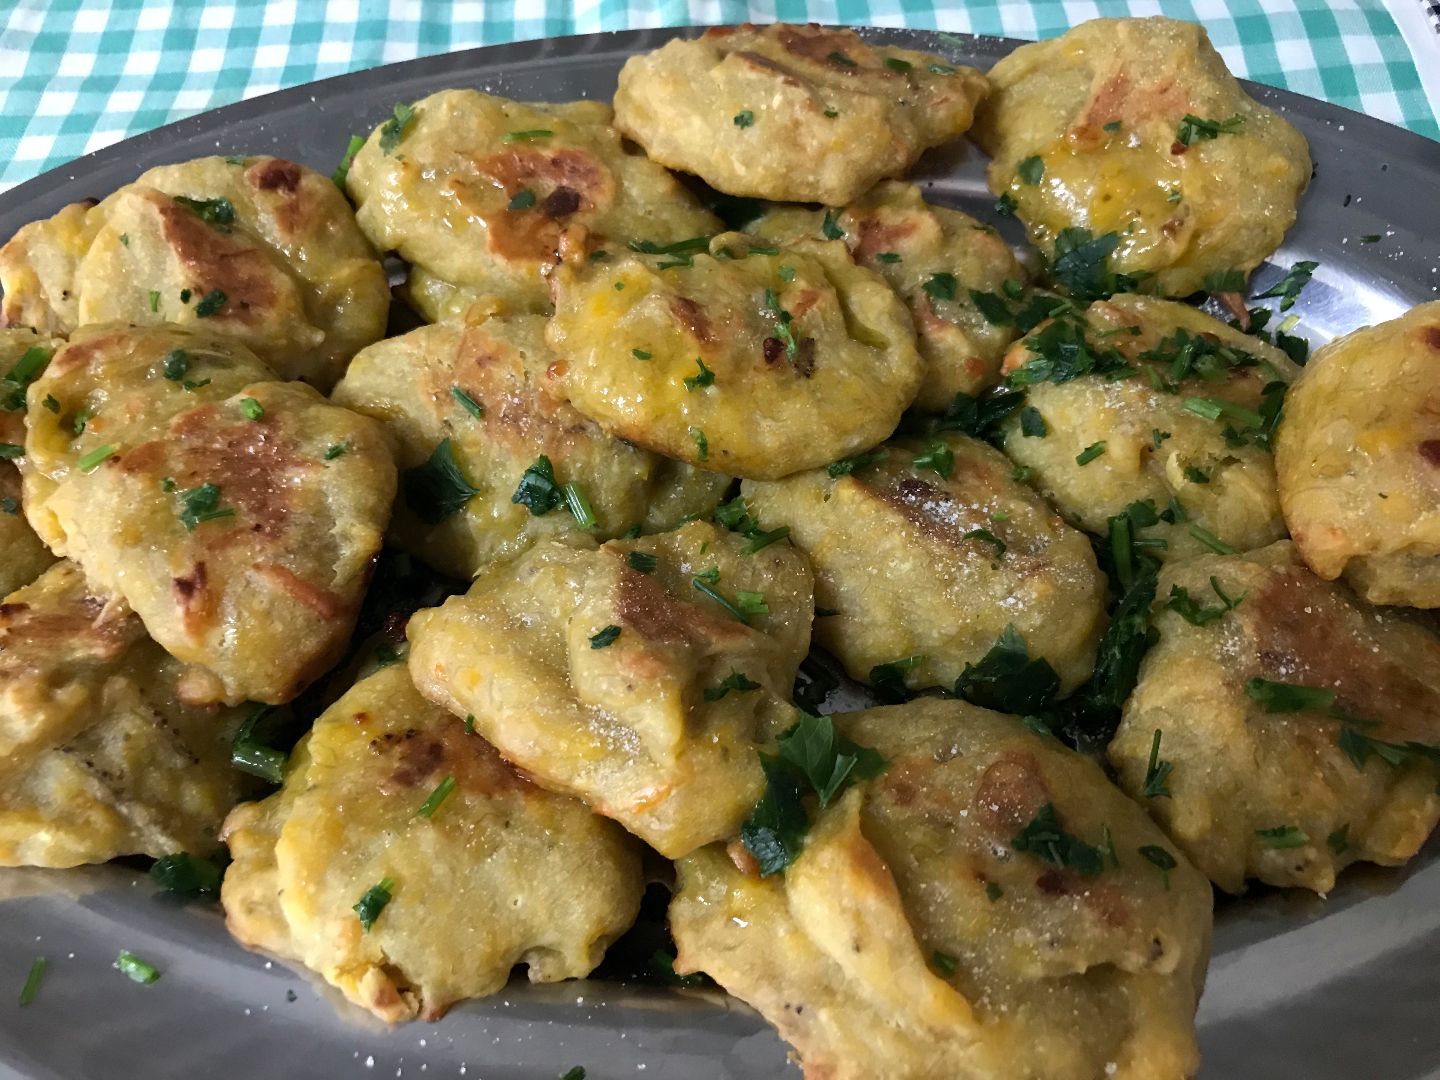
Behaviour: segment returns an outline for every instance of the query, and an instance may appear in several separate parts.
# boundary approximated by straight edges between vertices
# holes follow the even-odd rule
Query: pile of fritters
[[[0,488],[0,865],[66,867],[139,853],[194,868],[230,857],[220,896],[236,938],[311,968],[358,1005],[393,1023],[500,990],[518,963],[537,981],[585,977],[636,918],[647,881],[671,885],[669,979],[702,972],[774,1023],[810,1078],[1182,1078],[1198,1069],[1193,1019],[1209,956],[1212,886],[1238,894],[1249,880],[1326,892],[1349,862],[1404,863],[1440,817],[1440,543],[1440,303],[1318,350],[1243,302],[1249,275],[1280,245],[1312,169],[1304,137],[1242,90],[1198,26],[1159,18],[1096,21],[1014,52],[987,74],[847,31],[787,25],[718,28],[628,61],[613,103],[526,104],[460,88],[398,105],[329,177],[276,157],[216,157],[154,169],[107,198],[26,226],[0,250]],[[928,200],[902,177],[924,153],[973,125],[1000,213],[1020,218],[1040,256],[1032,276],[992,225]],[[386,253],[409,264],[401,297],[428,325],[387,339]],[[875,708],[818,716],[839,671],[870,689]],[[374,568],[413,560],[444,576],[422,597]],[[1302,262],[1270,293],[1286,313],[1315,267]]]

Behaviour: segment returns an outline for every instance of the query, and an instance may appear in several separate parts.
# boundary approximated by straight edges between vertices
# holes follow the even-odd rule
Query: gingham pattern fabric
[[[1057,35],[1076,23],[1098,16],[1165,14],[1202,22],[1235,73],[1336,103],[1440,139],[1435,110],[1427,100],[1412,52],[1381,0],[760,0],[750,3],[722,0],[522,0],[512,3],[477,0],[211,0],[0,0],[0,191],[103,145],[203,110],[339,73],[429,54],[530,38],[642,27],[780,20],[919,27],[1036,39]],[[1440,65],[1440,42],[1433,53],[1420,62]]]

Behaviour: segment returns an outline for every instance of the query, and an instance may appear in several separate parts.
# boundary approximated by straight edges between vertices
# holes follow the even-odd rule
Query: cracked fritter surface
[[[98,204],[70,204],[53,217],[25,226],[0,251],[0,284],[4,291],[3,322],[66,336],[81,326],[111,322],[179,324],[234,338],[253,350],[282,378],[300,378],[327,391],[356,351],[384,335],[389,303],[388,281],[376,254],[357,227],[352,209],[327,176],[283,159],[261,156],[238,158],[210,157],[151,169]]]
[[[675,527],[684,518],[709,514],[724,493],[730,478],[667,459],[607,435],[565,401],[552,370],[556,358],[545,342],[542,316],[516,315],[469,323],[455,321],[429,326],[375,345],[358,355],[332,397],[336,403],[383,421],[399,445],[399,466],[408,470],[425,464],[442,440],[449,439],[455,463],[477,494],[438,522],[428,503],[412,508],[403,492],[391,533],[401,547],[452,575],[468,579],[489,563],[518,553],[542,538],[589,535],[608,540],[639,524],[648,532]],[[576,484],[593,510],[597,525],[583,530],[563,502],[539,516],[512,498],[525,473],[543,455],[550,461],[557,484]]]
[[[911,317],[881,276],[856,264],[842,243],[804,240],[778,246],[737,232],[713,237],[708,254],[628,255],[580,267],[562,266],[556,275],[556,313],[546,332],[560,358],[560,380],[572,404],[609,433],[679,460],[745,477],[773,479],[868,448],[888,436],[919,388],[922,372]]]
[[[695,39],[673,39],[657,50],[630,58],[621,72],[615,100],[616,125],[661,164],[695,174],[722,192],[778,200],[842,205],[856,199],[882,178],[901,175],[926,150],[968,130],[976,107],[989,85],[975,69],[954,66],[931,54],[867,43],[851,30],[782,24],[715,27]]]
[[[987,171],[992,192],[1010,197],[1037,248],[1052,257],[1058,234],[1070,227],[1117,235],[1111,267],[1122,272],[1148,275],[1144,289],[1178,297],[1204,289],[1207,275],[1239,270],[1248,273],[1274,251],[1295,219],[1298,200],[1313,169],[1306,140],[1286,119],[1251,99],[1228,70],[1200,25],[1159,17],[1142,19],[1093,19],[1054,39],[1018,47],[987,73],[994,89],[977,116],[974,137],[993,159]],[[1186,125],[1187,115],[1206,126]]]
[[[1195,554],[1208,549],[1190,530],[1196,525],[1238,550],[1249,550],[1285,537],[1273,459],[1267,444],[1247,427],[1253,420],[1223,414],[1212,421],[1186,404],[1198,398],[1259,413],[1268,384],[1292,382],[1300,370],[1281,350],[1231,328],[1195,308],[1175,302],[1134,295],[1120,295],[1091,304],[1082,317],[1062,316],[1071,326],[1082,327],[1088,349],[1113,351],[1134,370],[1118,375],[1086,374],[1063,381],[1044,381],[1026,386],[1027,405],[1039,413],[1046,435],[1024,435],[1021,412],[1012,413],[1003,426],[1005,451],[1012,460],[1035,471],[1035,484],[1069,520],[1092,533],[1105,535],[1108,518],[1147,498],[1163,513],[1175,498],[1183,511],[1142,530],[1144,538],[1164,540],[1169,547],[1149,551],[1161,559]],[[1045,326],[1013,345],[1004,366],[1011,378],[1024,378],[1023,368],[1047,360],[1030,347],[1041,340]],[[1077,459],[1102,442],[1104,451],[1083,464]]]
[[[183,851],[206,855],[215,849],[221,819],[252,785],[230,765],[230,743],[245,710],[185,706],[177,688],[185,667],[147,638],[140,620],[120,601],[96,595],[73,562],[62,561],[0,603],[0,865],[67,867],[135,854],[158,856]]]
[[[282,789],[267,799],[241,806],[226,820],[226,837],[235,860],[224,880],[222,898],[230,930],[242,943],[274,952],[314,969],[356,1004],[384,1020],[437,1019],[457,1000],[493,994],[504,987],[515,964],[526,964],[535,983],[585,976],[636,916],[642,887],[639,844],[573,799],[544,791],[512,770],[480,736],[466,733],[462,720],[419,697],[403,665],[393,665],[362,680],[325,712],[293,756]],[[372,887],[388,879],[390,896],[367,932],[353,908]],[[454,786],[426,817],[418,812],[447,779]]]
[[[749,555],[741,537],[697,521],[672,532],[581,550],[549,541],[478,578],[469,593],[411,618],[410,670],[420,691],[459,716],[473,715],[475,726],[510,762],[553,790],[577,796],[672,858],[734,833],[764,789],[756,752],[796,720],[788,699],[799,662],[807,652],[813,603],[811,573],[802,555],[782,541]],[[749,684],[726,692],[726,680]]]
[[[668,243],[719,231],[719,224],[666,170],[625,146],[611,125],[611,109],[600,102],[522,103],[472,90],[446,90],[418,100],[403,128],[394,118],[379,126],[353,160],[347,183],[361,227],[381,250],[394,250],[421,272],[407,296],[431,320],[459,313],[478,297],[500,298],[512,312],[546,312],[550,299],[545,275],[559,260],[582,261],[600,251],[616,254],[632,241]]]
[[[1345,730],[1385,744],[1440,746],[1440,637],[1426,621],[1369,607],[1342,584],[1324,582],[1308,570],[1289,541],[1243,555],[1204,556],[1168,565],[1161,574],[1158,594],[1163,605],[1176,585],[1209,610],[1222,609],[1211,578],[1232,598],[1246,594],[1235,609],[1197,627],[1172,610],[1157,611],[1158,642],[1146,657],[1109,754],[1123,787],[1143,803],[1202,871],[1227,892],[1240,892],[1247,878],[1328,893],[1340,869],[1355,861],[1400,865],[1417,852],[1440,817],[1439,766],[1421,754],[1392,765],[1383,746],[1357,765],[1352,754],[1364,755]],[[1322,688],[1334,694],[1334,705],[1271,713],[1246,690],[1251,678]],[[1171,762],[1167,797],[1143,797],[1155,730],[1162,732],[1159,759]]]
[[[348,639],[395,498],[395,466],[381,424],[331,405],[305,384],[276,382],[262,363],[240,344],[171,327],[104,326],[84,329],[56,354],[45,374],[32,385],[25,459],[27,516],[54,550],[77,560],[91,580],[125,598],[154,638],[173,655],[210,673],[191,686],[192,700],[286,702],[333,663]],[[58,412],[36,407],[47,394],[58,402]],[[75,419],[85,415],[84,433],[75,435]]]
[[[884,772],[819,813],[800,856],[781,877],[755,878],[737,869],[720,846],[703,848],[678,863],[679,888],[669,914],[681,972],[702,970],[762,1013],[795,1048],[808,1078],[880,1080],[930,1077],[1091,1080],[1104,1076],[1149,1080],[1189,1077],[1198,1064],[1193,1017],[1208,958],[1211,894],[1208,885],[1094,763],[1025,728],[1019,720],[954,701],[924,699],[835,718],[838,731],[889,760]],[[1100,870],[1086,874],[1016,847],[1015,838],[1049,805],[1063,833],[1097,850]],[[1176,865],[1166,873],[1139,852],[1152,846],[1168,852]]]
[[[815,620],[815,639],[842,661],[853,677],[867,681],[874,666],[919,658],[903,675],[909,689],[953,685],[968,663],[978,663],[1009,624],[1022,633],[1031,656],[1045,657],[1060,675],[1063,693],[1073,689],[1089,676],[1104,623],[1105,582],[1086,536],[1067,525],[1035,492],[1011,479],[1012,464],[991,446],[961,435],[942,435],[933,440],[907,439],[885,444],[884,458],[836,478],[821,467],[774,482],[746,481],[742,491],[765,530],[788,525],[792,542],[809,557],[816,575],[816,606],[833,612]],[[948,475],[914,462],[917,455],[947,468]]]
[[[886,180],[835,214],[796,208],[773,208],[751,227],[758,235],[786,239],[804,236],[818,238],[837,229],[859,264],[880,273],[905,301],[914,322],[925,373],[915,404],[922,409],[941,411],[951,404],[957,393],[975,395],[998,382],[1002,356],[1017,334],[1013,323],[995,324],[980,313],[971,291],[999,296],[1024,286],[1027,276],[1004,239],[991,227],[955,209],[926,203],[915,185]]]
[[[1368,601],[1440,609],[1440,301],[1418,306],[1399,319],[1352,332],[1316,351],[1290,394],[1275,446],[1281,505],[1296,544],[1309,566],[1327,580],[1343,575]]]

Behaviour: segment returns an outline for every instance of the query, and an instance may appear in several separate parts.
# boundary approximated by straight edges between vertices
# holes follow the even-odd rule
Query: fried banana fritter
[[[557,359],[545,343],[543,317],[521,314],[469,324],[455,321],[427,326],[362,351],[333,395],[334,402],[385,422],[399,446],[399,464],[408,472],[392,533],[399,546],[455,577],[470,578],[490,562],[516,554],[542,538],[587,535],[611,539],[640,524],[647,532],[673,528],[684,518],[709,514],[724,493],[730,478],[667,459],[608,436],[564,400],[551,369]],[[558,496],[518,503],[514,497],[542,455],[549,464],[554,486],[573,484],[593,512],[594,524],[584,527]],[[435,472],[429,462],[443,440],[449,440],[451,457],[473,495],[453,510],[437,504],[424,479]]]
[[[1134,521],[1147,540],[1163,540],[1167,546],[1149,549],[1161,559],[1214,550],[1213,540],[1243,552],[1285,537],[1269,440],[1286,386],[1300,370],[1282,351],[1181,303],[1133,295],[1120,295],[1091,305],[1082,315],[1062,315],[1014,345],[1004,364],[1011,381],[1026,387],[1028,409],[1014,412],[1003,425],[1006,455],[1034,473],[1036,484],[1069,520],[1092,533],[1105,535],[1109,519],[1148,499],[1148,512]],[[1072,365],[1073,350],[1081,347],[1093,366]]]
[[[855,264],[843,243],[805,240],[777,247],[758,238],[732,232],[712,239],[708,254],[628,255],[579,267],[562,266],[556,274],[556,313],[546,332],[560,358],[560,378],[571,403],[612,435],[697,466],[755,479],[774,479],[869,448],[889,435],[920,386],[922,366],[909,313],[881,276]]]
[[[695,174],[719,190],[734,195],[840,206],[859,198],[880,179],[902,175],[926,149],[956,137],[969,128],[978,102],[988,90],[986,78],[974,69],[952,65],[932,54],[867,43],[851,30],[782,24],[713,28],[696,39],[673,39],[657,50],[630,58],[621,72],[615,100],[616,125],[661,164]]]
[[[191,701],[287,701],[334,662],[348,640],[395,496],[395,466],[381,424],[329,404],[307,385],[276,382],[257,357],[233,340],[196,334],[177,327],[100,326],[78,331],[29,390],[25,510],[32,524],[56,552],[75,559],[93,582],[125,598],[154,638],[176,658],[204,669],[188,686]],[[38,405],[47,396],[57,401],[56,412]]]
[[[245,710],[185,706],[177,689],[185,667],[147,638],[140,620],[120,601],[96,595],[74,563],[62,561],[0,603],[0,866],[69,867],[134,854],[160,856],[181,851],[204,855],[216,850],[221,819],[252,785],[230,765],[230,743]]]
[[[414,616],[409,625],[411,673],[424,696],[465,717],[511,762],[550,789],[577,796],[671,858],[735,833],[765,785],[755,748],[767,746],[796,719],[786,700],[809,642],[813,579],[802,555],[783,542],[750,554],[744,538],[696,521],[674,532],[606,544],[592,551],[544,541],[516,560],[480,575],[468,594]]]
[[[1089,676],[1104,623],[1105,581],[1086,536],[1068,526],[1037,494],[1011,478],[1012,466],[1002,454],[979,441],[958,434],[899,441],[885,445],[880,458],[837,477],[821,467],[774,482],[747,481],[741,490],[764,529],[788,526],[790,538],[810,559],[816,575],[816,605],[831,612],[815,621],[815,639],[839,658],[855,679],[871,680],[874,667],[896,663],[908,689],[952,685],[968,664],[980,662],[1009,624],[1023,634],[1030,656],[1046,658],[1060,676],[1062,693],[1072,690]]]
[[[1326,893],[1343,867],[1358,860],[1397,866],[1416,854],[1440,816],[1440,672],[1440,636],[1429,622],[1371,608],[1341,584],[1324,582],[1305,567],[1291,542],[1281,542],[1244,555],[1199,557],[1165,566],[1159,582],[1158,642],[1146,657],[1109,754],[1123,787],[1144,804],[1200,869],[1226,892],[1240,892],[1247,878]]]
[[[1181,1080],[1198,1066],[1193,1017],[1208,959],[1211,894],[1205,881],[1092,762],[1025,728],[1019,720],[954,701],[924,699],[835,718],[837,731],[887,758],[886,770],[821,811],[797,860],[780,876],[761,878],[738,868],[717,845],[682,858],[669,921],[679,949],[676,972],[703,971],[761,1012],[795,1048],[808,1078],[832,1080],[1093,1080],[1102,1076],[1147,1080]]]
[[[1306,140],[1286,119],[1247,96],[1199,25],[1159,17],[1091,20],[1058,37],[1017,48],[988,72],[994,90],[977,117],[974,137],[993,159],[987,174],[992,192],[1008,199],[1038,248],[1051,260],[1091,239],[1104,239],[1112,270],[1142,277],[1145,290],[1176,297],[1215,287],[1206,279],[1232,271],[1248,274],[1280,245],[1313,169]]]
[[[1292,389],[1275,443],[1281,505],[1296,545],[1310,567],[1324,579],[1344,576],[1370,602],[1440,609],[1440,301],[1420,305],[1399,319],[1350,333],[1317,351]]]
[[[446,90],[417,101],[377,127],[353,161],[346,186],[357,204],[359,225],[381,250],[395,250],[421,272],[407,296],[431,320],[460,313],[478,297],[501,298],[511,312],[547,312],[550,297],[545,275],[556,263],[619,254],[631,241],[664,244],[717,232],[720,225],[665,169],[627,148],[611,125],[611,109],[600,102],[520,103],[473,90]]]
[[[1019,299],[1027,276],[1004,240],[994,229],[957,210],[926,203],[917,187],[896,181],[883,182],[838,213],[792,208],[772,209],[751,228],[759,235],[787,240],[803,236],[830,239],[838,231],[859,264],[879,272],[908,305],[916,330],[925,373],[915,404],[922,409],[941,411],[951,404],[958,392],[973,396],[998,382],[1001,359],[1017,334],[1012,321],[994,322],[979,310],[985,294],[1003,307],[1003,296]]]
[[[394,665],[359,682],[323,715],[293,756],[282,789],[267,799],[236,808],[224,825],[234,859],[221,890],[229,928],[242,943],[297,960],[319,973],[354,1003],[391,1023],[414,1018],[437,1019],[456,1001],[502,990],[515,964],[526,964],[535,983],[585,976],[600,960],[606,947],[634,921],[643,887],[638,843],[574,800],[542,790],[510,769],[484,740],[416,692],[403,665]],[[372,895],[382,885],[386,900]]]
[[[142,325],[173,323],[236,339],[254,351],[283,379],[302,379],[328,391],[355,352],[384,335],[389,303],[388,281],[376,254],[355,224],[355,214],[330,179],[306,167],[272,156],[235,158],[212,157],[151,169],[98,204],[71,204],[51,218],[25,226],[0,251],[0,285],[4,291],[3,322],[64,336],[91,324],[123,322]]]

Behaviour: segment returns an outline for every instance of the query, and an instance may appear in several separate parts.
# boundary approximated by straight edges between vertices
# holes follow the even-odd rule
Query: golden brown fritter
[[[215,849],[221,818],[251,786],[230,764],[230,742],[245,712],[184,705],[177,690],[184,667],[146,637],[141,622],[122,602],[96,595],[75,565],[64,560],[0,603],[0,866],[67,867],[135,854],[162,855],[183,851],[205,855]]]
[[[411,672],[420,691],[459,716],[474,715],[474,726],[505,758],[552,790],[575,795],[672,858],[734,833],[764,788],[756,753],[795,721],[795,710],[785,703],[808,644],[813,601],[811,575],[803,557],[783,541],[751,554],[742,537],[697,521],[674,531],[584,550],[543,541],[518,559],[481,574],[468,594],[414,615],[408,627]]]
[[[1281,507],[1296,544],[1309,566],[1324,579],[1342,575],[1371,603],[1440,608],[1440,301],[1420,305],[1399,319],[1350,333],[1317,351],[1287,399],[1286,412],[1275,442]]]
[[[479,297],[502,298],[510,311],[545,313],[550,299],[545,275],[559,260],[582,261],[601,250],[617,255],[631,240],[667,243],[717,232],[720,224],[661,167],[625,147],[611,124],[611,109],[600,102],[521,103],[471,90],[445,90],[417,101],[403,125],[397,116],[380,125],[355,157],[346,181],[361,227],[380,249],[396,251],[422,272],[409,300],[431,319],[457,314]]]
[[[1308,570],[1288,541],[1243,555],[1199,557],[1165,566],[1158,585],[1162,604],[1176,588],[1203,610],[1199,626],[1175,610],[1161,610],[1155,621],[1160,640],[1146,657],[1109,754],[1124,788],[1144,804],[1197,866],[1225,891],[1240,892],[1247,878],[1328,892],[1339,870],[1354,861],[1401,864],[1417,852],[1440,817],[1440,764],[1435,753],[1406,746],[1440,747],[1440,637],[1429,622],[1371,608],[1341,584],[1324,582]],[[1255,679],[1321,689],[1317,701],[1285,702],[1293,692],[1249,683]],[[1162,760],[1172,767],[1161,779],[1169,795],[1144,795]],[[1155,731],[1161,732],[1155,767],[1150,766]],[[1220,591],[1239,604],[1227,613]]]
[[[639,524],[648,532],[675,527],[685,517],[707,515],[723,495],[730,478],[669,460],[608,436],[564,400],[552,371],[556,358],[544,340],[545,319],[534,315],[516,315],[467,324],[455,321],[425,327],[367,348],[356,359],[332,397],[336,403],[385,422],[399,446],[399,465],[408,471],[424,466],[443,440],[449,440],[451,456],[474,495],[448,514],[419,480],[432,471],[409,472],[391,535],[402,548],[455,576],[469,578],[490,562],[519,553],[541,538],[588,535],[607,540]],[[542,455],[549,461],[556,484],[574,484],[593,511],[595,525],[584,529],[562,500],[542,515],[513,500],[522,479]]]
[[[282,790],[261,802],[242,805],[225,822],[233,857],[221,894],[230,930],[242,943],[272,951],[310,966],[354,1003],[389,1022],[439,1018],[456,1000],[499,992],[516,964],[526,964],[535,983],[585,976],[634,919],[643,887],[638,843],[572,799],[546,792],[515,773],[479,735],[467,734],[461,720],[420,698],[402,664],[380,670],[356,685],[321,716],[291,761]],[[366,929],[354,907],[373,887],[388,882],[388,898]]]
[[[977,117],[974,137],[993,159],[987,174],[992,192],[1009,198],[1035,244],[1052,259],[1065,229],[1077,228],[1114,239],[1111,268],[1144,276],[1143,289],[1179,297],[1207,288],[1206,276],[1238,270],[1248,274],[1277,248],[1290,225],[1312,169],[1307,141],[1286,119],[1247,96],[1199,25],[1158,17],[1141,19],[1093,19],[1054,39],[1021,46],[995,64],[988,74],[994,89]]]
[[[397,479],[382,425],[329,404],[307,385],[275,382],[259,359],[233,340],[198,335],[176,327],[101,326],[79,330],[29,390],[25,510],[35,528],[56,552],[76,559],[93,582],[125,598],[157,641],[179,659],[207,670],[187,687],[192,701],[287,701],[334,662],[347,641],[387,522]],[[57,413],[36,406],[47,394],[58,402]],[[75,418],[87,416],[82,435],[75,435]]]
[[[1009,624],[1022,633],[1032,657],[1045,657],[1060,675],[1062,693],[1074,689],[1089,676],[1104,623],[1105,582],[1086,536],[1069,527],[1039,496],[1011,478],[1012,466],[1002,454],[981,442],[958,434],[886,443],[882,458],[837,478],[821,467],[774,482],[747,481],[741,490],[765,530],[788,525],[791,540],[810,558],[816,575],[816,606],[835,612],[815,620],[815,639],[839,658],[853,677],[866,681],[875,666],[900,661],[909,689],[952,685],[969,663],[979,663]]]
[[[1003,425],[1006,455],[1034,472],[1036,484],[1068,519],[1090,532],[1105,535],[1109,518],[1146,499],[1167,517],[1142,531],[1145,539],[1165,541],[1168,547],[1149,550],[1162,559],[1212,550],[1199,536],[1211,534],[1223,544],[1244,552],[1284,537],[1272,456],[1266,444],[1267,408],[1279,408],[1279,383],[1291,382],[1300,370],[1281,350],[1229,327],[1197,309],[1179,303],[1132,295],[1121,295],[1092,304],[1081,317],[1067,315],[1040,328],[1013,347],[1004,364],[1011,381],[1026,384],[1028,407],[1036,412],[1045,435],[1025,435],[1025,415],[1017,410]],[[1108,356],[1094,372],[1060,381],[1039,381],[1055,358],[1082,336],[1090,353]]]
[[[907,304],[914,322],[925,370],[916,406],[940,412],[950,405],[958,392],[974,396],[998,382],[1001,357],[1016,335],[1013,323],[997,324],[983,316],[971,292],[988,293],[1001,303],[1007,290],[1018,295],[1027,275],[996,230],[955,209],[926,203],[915,186],[887,180],[838,213],[784,207],[771,210],[752,227],[757,235],[788,240],[803,236],[821,238],[838,230],[858,263],[880,273]]]
[[[1193,1017],[1208,958],[1211,894],[1204,880],[1094,763],[1025,728],[1018,720],[951,700],[923,699],[835,718],[838,731],[889,760],[885,771],[820,812],[799,858],[780,876],[757,878],[737,869],[720,846],[702,849],[678,862],[679,888],[669,915],[678,948],[677,972],[702,970],[762,1013],[796,1049],[807,1078],[870,1080],[1092,1080],[1104,1076],[1133,1080],[1181,1080],[1198,1066]]]
[[[615,102],[615,124],[659,163],[698,175],[718,190],[736,195],[839,206],[852,202],[882,178],[902,175],[926,149],[956,137],[969,128],[977,104],[989,88],[985,77],[971,68],[954,66],[931,54],[867,43],[851,30],[782,24],[711,28],[697,39],[673,39],[657,50],[630,58],[620,73]]]
[[[800,240],[777,248],[758,238],[732,232],[713,238],[709,254],[652,256],[632,254],[578,267],[562,266],[555,275],[556,313],[546,332],[561,361],[556,370],[571,403],[612,435],[691,464],[757,479],[774,479],[866,449],[888,436],[920,385],[921,367],[910,316],[881,276],[854,263],[843,243]]]
[[[141,324],[174,323],[234,338],[253,350],[282,378],[301,378],[327,391],[356,351],[384,335],[390,293],[383,268],[358,228],[348,203],[327,177],[284,159],[263,156],[247,158],[211,157],[152,169],[96,205],[72,204],[53,217],[23,227],[0,252],[0,284],[4,290],[3,322],[66,336],[79,327],[110,322]]]

